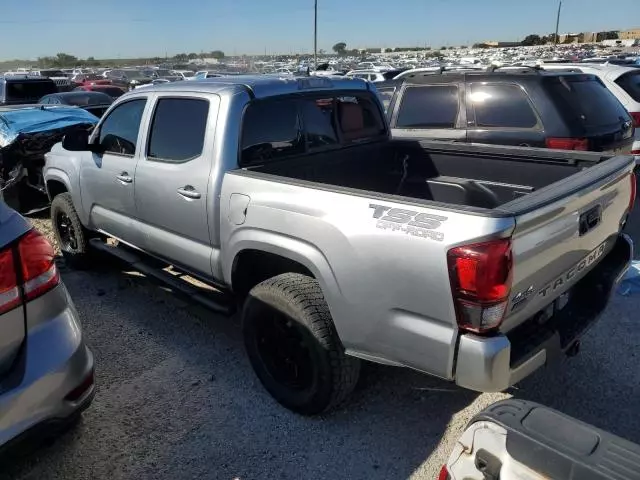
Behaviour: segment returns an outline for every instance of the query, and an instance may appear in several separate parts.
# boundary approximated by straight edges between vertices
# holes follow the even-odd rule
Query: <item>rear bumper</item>
[[[29,332],[21,353],[10,375],[0,383],[0,446],[4,446],[40,425],[63,422],[89,406],[93,398],[95,387],[93,383],[94,360],[92,354],[83,341],[78,315],[65,288],[63,284],[26,305]]]
[[[482,337],[471,334],[463,334],[460,338],[455,373],[455,380],[458,385],[473,390],[484,392],[496,392],[504,390],[526,377],[542,366],[558,358],[576,343],[581,336],[593,325],[605,308],[612,293],[628,268],[633,257],[633,243],[627,235],[621,234],[610,253],[574,287],[577,291],[564,309],[557,313],[541,326],[533,318],[507,334],[501,334],[491,337]]]

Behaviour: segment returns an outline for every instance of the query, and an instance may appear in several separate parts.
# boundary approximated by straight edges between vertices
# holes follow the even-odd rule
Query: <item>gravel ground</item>
[[[637,355],[640,336],[636,321],[640,298],[615,296],[604,317],[583,341],[581,354],[557,366],[541,370],[508,393],[479,395],[410,371],[367,364],[360,384],[346,408],[322,418],[302,418],[278,406],[258,383],[243,352],[237,318],[223,318],[189,304],[141,276],[113,269],[99,272],[78,272],[63,270],[63,277],[81,315],[85,336],[97,359],[99,384],[96,399],[79,425],[52,443],[35,450],[15,451],[1,462],[0,479],[184,479],[329,478],[368,479],[432,479],[468,420],[478,411],[497,400],[511,396],[538,401],[640,443],[640,374]],[[37,228],[51,232],[46,219],[35,219]]]

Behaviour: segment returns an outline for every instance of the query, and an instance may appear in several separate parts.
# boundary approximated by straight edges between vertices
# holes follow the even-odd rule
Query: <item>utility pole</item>
[[[562,0],[559,0],[559,2],[557,14],[556,25],[554,43],[556,45],[558,44],[559,36],[558,38],[559,29],[559,25],[561,12],[562,4]]]
[[[314,0],[314,68],[318,69],[317,68],[317,9],[318,5],[317,4],[317,0]]]

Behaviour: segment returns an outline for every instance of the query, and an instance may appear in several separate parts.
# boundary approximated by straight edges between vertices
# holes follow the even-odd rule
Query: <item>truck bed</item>
[[[395,140],[382,144],[358,145],[350,148],[291,158],[253,167],[249,170],[288,178],[433,202],[452,206],[494,210],[505,209],[513,202],[611,158],[600,153],[572,152],[505,146],[497,146],[430,141]],[[583,181],[589,182],[588,176],[581,176]],[[521,208],[524,202],[518,202]]]

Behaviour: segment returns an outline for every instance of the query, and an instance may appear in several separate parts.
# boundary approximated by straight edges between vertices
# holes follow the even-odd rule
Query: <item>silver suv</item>
[[[78,315],[56,267],[54,250],[48,241],[23,218],[0,200],[0,448],[35,427],[64,423],[73,419],[91,404],[94,393],[94,368],[93,357],[83,340]]]

